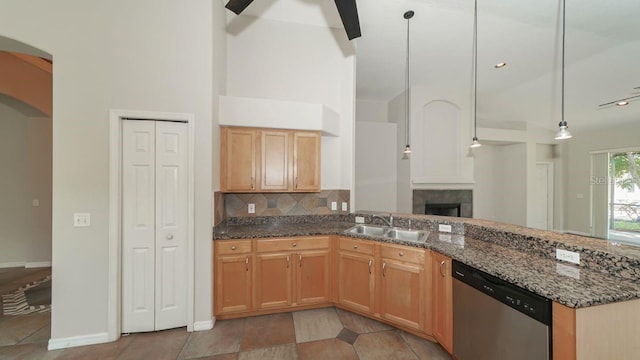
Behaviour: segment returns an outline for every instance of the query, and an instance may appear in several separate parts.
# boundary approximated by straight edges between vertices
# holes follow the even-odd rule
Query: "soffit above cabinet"
[[[339,136],[340,123],[338,113],[325,105],[321,104],[288,101],[267,99],[224,96],[219,96],[219,125],[287,129],[322,131],[323,136]]]

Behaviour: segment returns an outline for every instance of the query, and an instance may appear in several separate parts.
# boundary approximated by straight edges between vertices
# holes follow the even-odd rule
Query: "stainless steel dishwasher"
[[[453,283],[453,351],[458,360],[542,360],[551,358],[551,301],[545,298],[454,260],[452,265]]]

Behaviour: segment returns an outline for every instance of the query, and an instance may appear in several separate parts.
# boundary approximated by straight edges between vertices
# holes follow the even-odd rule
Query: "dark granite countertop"
[[[308,221],[299,219],[295,221],[263,221],[226,224],[215,228],[213,240],[325,235],[336,235],[356,237],[381,242],[393,243],[430,249],[445,255],[552,300],[573,308],[585,307],[640,298],[640,280],[636,274],[640,269],[631,268],[631,273],[623,266],[622,271],[612,269],[608,262],[606,267],[586,262],[580,266],[558,261],[549,256],[537,246],[532,246],[533,240],[524,245],[505,243],[503,238],[496,241],[479,240],[469,234],[463,235],[465,228],[453,226],[456,233],[448,234],[438,233],[432,224],[419,222],[426,216],[406,216],[403,220],[414,219],[414,227],[430,231],[429,237],[425,243],[404,242],[343,233],[355,223],[349,221],[352,217],[327,216]],[[620,262],[619,257],[624,254],[624,249],[616,248],[611,260]],[[570,246],[583,245],[576,236],[572,236]],[[450,221],[449,219],[436,218],[440,223]],[[399,226],[407,227],[401,218]],[[634,255],[635,247],[628,250]],[[370,223],[372,218],[368,218],[366,222]],[[477,227],[477,222],[470,222]],[[561,237],[566,235],[556,234]]]

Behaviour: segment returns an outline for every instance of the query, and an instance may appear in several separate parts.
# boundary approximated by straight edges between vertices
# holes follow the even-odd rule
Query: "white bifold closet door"
[[[188,210],[187,206],[188,184],[187,124],[177,122],[134,120],[123,120],[122,145],[122,332],[144,332],[186,326],[187,320],[187,228]]]

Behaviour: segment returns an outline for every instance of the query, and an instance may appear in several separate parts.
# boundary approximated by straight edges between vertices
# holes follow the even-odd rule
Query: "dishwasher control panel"
[[[469,266],[454,260],[452,266],[452,274],[454,278],[468,285],[509,306],[516,310],[529,316],[547,325],[551,325],[551,300],[548,299],[482,271]]]

